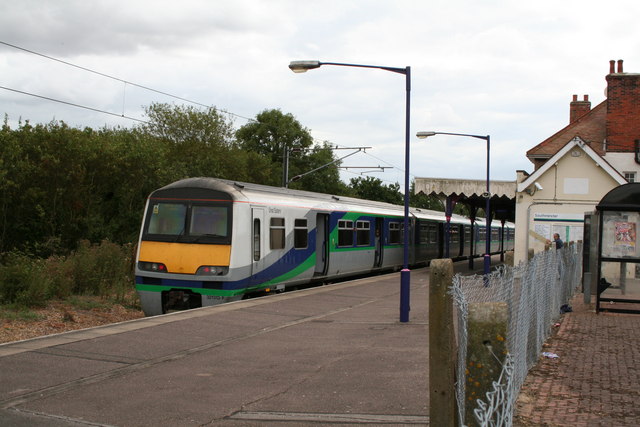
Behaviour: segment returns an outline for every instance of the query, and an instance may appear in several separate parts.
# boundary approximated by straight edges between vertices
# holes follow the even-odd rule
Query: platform
[[[416,269],[411,273],[411,307],[409,323],[399,323],[399,272],[314,288],[148,318],[0,346],[0,425],[105,425],[128,426],[189,425],[303,425],[310,422],[316,425],[352,424],[428,425],[428,332],[427,327],[428,269]]]

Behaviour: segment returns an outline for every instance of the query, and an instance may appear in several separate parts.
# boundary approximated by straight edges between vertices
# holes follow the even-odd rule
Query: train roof
[[[195,177],[176,181],[153,192],[150,197],[153,197],[156,192],[163,192],[174,189],[190,189],[194,190],[205,189],[227,193],[232,200],[251,201],[281,204],[285,203],[292,206],[304,206],[319,210],[351,210],[390,215],[404,215],[404,206],[388,203],[322,193],[278,187],[207,177]],[[418,208],[410,208],[410,214],[416,218],[442,220],[444,219],[444,212]],[[470,223],[469,219],[463,216],[453,214],[452,221],[459,223]],[[478,222],[483,221],[478,218]]]

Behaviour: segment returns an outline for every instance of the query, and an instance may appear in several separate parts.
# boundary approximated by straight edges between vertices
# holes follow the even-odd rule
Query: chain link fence
[[[516,267],[501,266],[488,276],[455,276],[450,290],[457,310],[458,332],[457,336],[458,358],[456,372],[456,394],[460,426],[470,422],[466,405],[474,405],[473,413],[475,425],[484,426],[511,426],[516,399],[529,370],[537,361],[540,356],[543,344],[550,334],[553,323],[558,319],[581,282],[582,264],[582,243],[570,244],[559,250],[554,249],[538,253],[527,263],[521,263]],[[467,365],[469,306],[478,303],[506,303],[507,317],[506,355],[492,355],[502,363],[502,372],[498,380],[493,382],[493,388],[479,399],[469,399],[466,395]],[[490,345],[486,351],[492,351]]]

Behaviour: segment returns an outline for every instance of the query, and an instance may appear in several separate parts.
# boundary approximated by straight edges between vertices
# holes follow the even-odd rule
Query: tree
[[[232,122],[228,120],[213,107],[203,110],[198,109],[192,106],[178,105],[172,105],[165,103],[153,103],[144,109],[149,121],[140,126],[145,133],[168,140],[179,146],[196,143],[203,146],[215,148],[228,147],[233,143],[233,127]]]
[[[432,210],[444,212],[444,205],[440,199],[435,195],[430,194],[428,195],[422,192],[415,194],[415,179],[411,183],[410,200],[410,204],[412,207]]]
[[[350,189],[341,181],[338,167],[341,162],[337,161],[329,144],[325,142],[321,145],[316,145],[302,156],[296,157],[296,162],[290,162],[294,165],[289,176],[290,179],[298,175],[302,176],[299,181],[291,182],[288,187],[297,188],[322,193],[331,194],[346,195],[350,193]]]
[[[190,106],[161,103],[154,103],[144,109],[148,117],[148,123],[140,126],[138,130],[149,136],[158,138],[169,143],[170,150],[168,154],[175,169],[182,171],[182,177],[189,176],[208,176],[222,178],[232,178],[228,175],[232,169],[233,159],[229,158],[230,153],[235,146],[235,141],[233,137],[233,124],[213,107],[203,110]]]
[[[137,235],[146,197],[151,191],[181,177],[181,171],[175,169],[168,154],[170,147],[166,141],[129,129],[104,129],[100,130],[72,128],[62,121],[32,126],[27,121],[14,130],[5,123],[0,133],[0,252],[16,249],[43,256],[55,253],[67,253],[75,248],[78,241],[86,239],[96,243],[104,239],[120,243],[132,242]]]
[[[239,128],[236,133],[236,137],[241,147],[246,150],[251,151],[270,156],[274,163],[282,163],[283,159],[284,148],[290,148],[307,149],[313,145],[313,139],[308,129],[302,126],[292,114],[284,114],[278,109],[265,110],[256,115],[256,119]]]
[[[286,114],[277,109],[263,110],[257,115],[255,120],[239,128],[236,134],[239,147],[250,153],[266,156],[271,160],[270,176],[267,181],[255,181],[265,184],[276,186],[284,185],[283,169],[288,154],[288,172],[287,177],[290,181],[297,176],[305,175],[298,180],[290,182],[289,187],[319,192],[343,194],[347,188],[340,180],[338,171],[335,166],[322,167],[335,161],[330,145],[325,142],[321,144],[315,144],[309,130],[301,125],[291,113]]]
[[[364,178],[360,177],[350,179],[350,186],[356,197],[368,200],[372,200],[390,203],[398,205],[403,205],[403,196],[400,192],[400,185],[397,183],[388,185],[384,185],[380,179],[369,176]]]

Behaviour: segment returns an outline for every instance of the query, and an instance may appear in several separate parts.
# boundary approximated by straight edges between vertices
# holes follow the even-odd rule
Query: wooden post
[[[533,259],[534,255],[534,250],[531,248],[529,248],[528,251],[528,260],[531,261],[529,260]]]
[[[455,348],[453,314],[453,300],[448,291],[453,279],[453,264],[451,259],[439,259],[431,261],[430,267],[429,292],[429,395],[430,408],[429,413],[431,426],[456,426],[455,369]]]
[[[512,266],[513,267],[515,262],[514,259],[514,251],[506,251],[505,254],[504,264],[508,266]]]
[[[507,303],[501,302],[493,302],[489,303],[473,303],[468,305],[468,333],[467,356],[465,387],[465,425],[475,425],[476,421],[472,411],[476,408],[476,399],[486,400],[486,392],[493,391],[492,382],[498,381],[507,351],[506,344],[508,313]]]

